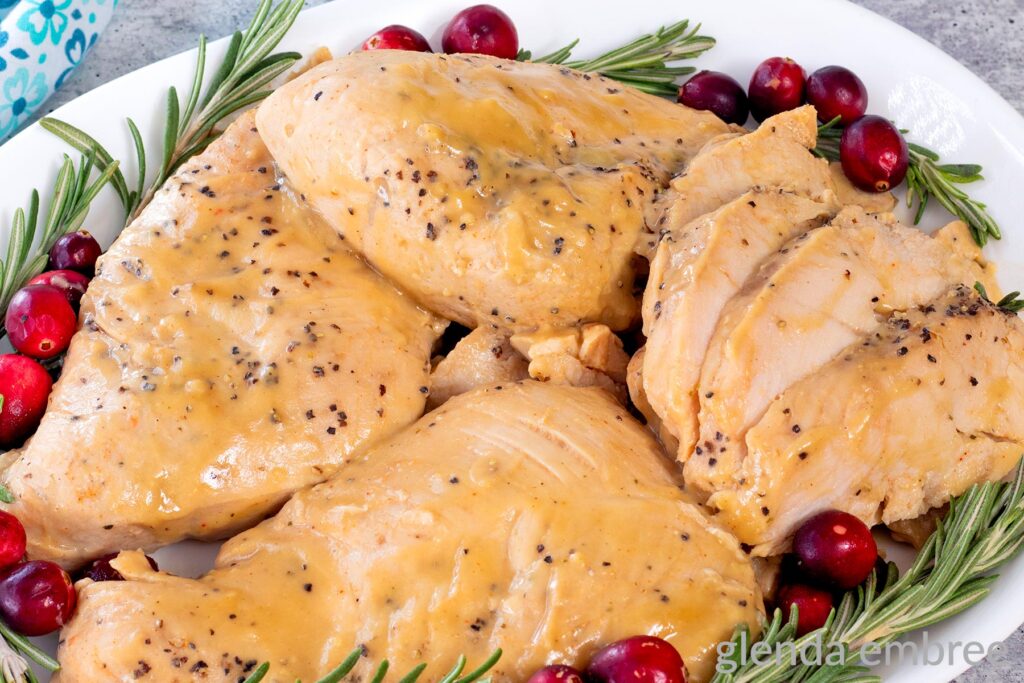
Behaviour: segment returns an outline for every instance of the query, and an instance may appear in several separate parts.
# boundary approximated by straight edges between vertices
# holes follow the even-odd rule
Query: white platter
[[[790,55],[809,70],[833,63],[853,68],[869,86],[872,112],[885,115],[911,131],[910,138],[940,152],[946,161],[982,163],[987,180],[970,188],[975,196],[989,204],[1006,237],[988,246],[987,255],[999,265],[1003,287],[1024,288],[1024,228],[1015,225],[1024,213],[1024,119],[983,82],[958,63],[915,35],[865,10],[839,0],[789,0],[769,3],[756,0],[632,0],[625,2],[570,0],[495,0],[517,21],[522,45],[542,54],[579,36],[578,56],[592,55],[665,24],[687,17],[703,23],[704,32],[717,38],[718,46],[696,63],[701,67],[726,71],[744,83],[759,60],[772,55]],[[119,78],[60,108],[54,115],[93,133],[119,159],[132,159],[124,117],[132,116],[157,149],[166,86],[176,85],[181,93],[191,76],[194,54],[184,53]],[[374,4],[363,0],[342,0],[302,13],[282,47],[307,53],[321,44],[341,55],[379,27],[392,23],[409,24],[437,40],[440,27],[470,0],[394,0]],[[65,146],[35,124],[0,148],[0,186],[5,188],[0,218],[0,243],[5,243],[13,209],[26,202],[32,187],[50,188]],[[1009,564],[989,597],[979,606],[929,630],[930,642],[976,641],[987,647],[1006,638],[1024,619],[1024,597],[1014,587],[1024,581],[1024,555]],[[968,668],[961,649],[953,658],[931,666],[912,666],[906,661],[878,671],[888,682],[946,682]],[[158,552],[162,568],[182,574],[198,574],[211,564],[215,547],[187,543]],[[86,226],[107,245],[115,238],[121,215],[112,193],[107,193],[90,214]],[[936,228],[947,218],[941,211],[932,208],[923,225]],[[217,59],[224,47],[224,41],[212,45],[211,55]],[[52,650],[55,637],[43,641]]]

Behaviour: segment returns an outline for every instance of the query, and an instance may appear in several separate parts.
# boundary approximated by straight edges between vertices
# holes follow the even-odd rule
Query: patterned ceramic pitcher
[[[15,132],[74,71],[109,22],[119,0],[0,0],[0,140],[5,139]]]

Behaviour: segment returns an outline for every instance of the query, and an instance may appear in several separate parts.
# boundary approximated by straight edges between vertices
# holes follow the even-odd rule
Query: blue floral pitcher
[[[68,77],[81,62],[110,20],[119,0],[0,0],[0,142],[14,133]]]

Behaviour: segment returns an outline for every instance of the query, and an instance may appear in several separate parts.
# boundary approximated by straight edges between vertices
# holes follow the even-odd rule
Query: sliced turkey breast
[[[710,494],[730,479],[743,456],[742,445],[747,429],[756,424],[775,397],[802,378],[809,377],[853,343],[874,332],[890,312],[922,305],[953,285],[981,281],[994,288],[990,270],[981,262],[980,251],[970,240],[962,223],[951,224],[932,237],[900,224],[890,216],[870,216],[858,207],[847,207],[828,225],[806,233],[781,248],[725,307],[708,347],[699,385],[699,441],[692,454],[680,453],[686,460],[686,479],[699,491]],[[737,446],[715,457],[724,439]]]
[[[716,329],[722,310],[766,258],[772,255],[793,238],[823,224],[838,208],[830,193],[820,202],[776,189],[749,192],[667,236],[658,246],[644,297],[643,316],[647,337],[642,368],[643,386],[647,401],[669,432],[678,439],[680,451],[691,453],[698,436],[697,414],[699,409],[697,387],[709,342]]]
[[[967,286],[958,286],[927,303],[891,315],[882,327],[849,346],[815,373],[794,383],[771,402],[766,413],[740,442],[721,440],[696,460],[724,462],[741,445],[745,454],[707,501],[721,520],[759,555],[782,552],[790,535],[804,519],[824,509],[839,508],[855,514],[869,524],[914,519],[978,482],[1003,478],[1024,454],[1024,323],[1015,315],[993,307]]]
[[[810,151],[815,145],[817,137],[817,119],[813,107],[806,106],[770,117],[751,133],[732,133],[713,139],[671,182],[669,190],[660,196],[655,206],[659,216],[648,221],[653,227],[638,240],[637,251],[650,258],[662,236],[685,225],[702,215],[714,211],[724,204],[757,187],[773,187],[785,189],[813,198],[822,198],[823,194],[834,189],[827,161],[814,156]]]

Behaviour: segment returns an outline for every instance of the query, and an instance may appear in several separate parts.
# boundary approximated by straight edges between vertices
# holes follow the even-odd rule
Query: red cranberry
[[[790,584],[780,587],[776,599],[777,607],[782,610],[784,618],[788,619],[792,608],[794,604],[798,609],[797,636],[800,637],[825,625],[833,607],[833,598],[830,592],[815,587],[799,584]]]
[[[52,380],[48,372],[36,361],[28,357],[14,354],[0,355],[0,395],[4,399],[0,411],[0,447],[9,448],[18,445],[36,429],[45,411],[52,386]],[[4,556],[0,550],[0,558]],[[4,565],[0,559],[0,567]]]
[[[491,5],[482,4],[469,7],[456,14],[444,31],[442,38],[442,46],[445,53],[474,53],[515,60],[519,47],[517,31],[512,21],[503,11]]]
[[[420,33],[408,27],[396,24],[382,28],[365,40],[361,47],[363,51],[391,49],[420,52],[433,52],[426,38]]]
[[[686,683],[687,679],[683,660],[676,649],[665,640],[651,636],[635,636],[611,644],[597,652],[593,657],[586,671],[588,679],[602,683]]]
[[[30,279],[26,285],[44,284],[56,287],[62,291],[70,304],[76,310],[87,288],[90,279],[81,273],[67,269],[44,272]]]
[[[837,510],[830,510],[818,514],[804,522],[794,536],[793,550],[800,563],[801,571],[813,581],[847,591],[862,583],[874,568],[878,555],[876,543],[868,527],[854,515]]]
[[[868,103],[868,94],[865,85],[855,73],[841,66],[826,66],[812,73],[807,80],[806,91],[808,102],[816,108],[819,120],[825,124],[838,116],[842,125],[848,125],[865,114]]]
[[[85,230],[66,234],[60,237],[54,244],[49,253],[49,270],[71,269],[92,277],[96,262],[101,253],[101,247],[94,237]]]
[[[30,561],[10,567],[0,578],[0,614],[15,631],[27,636],[40,636],[58,630],[70,619],[76,604],[76,592],[68,574],[57,565],[47,561]]]
[[[111,581],[124,581],[124,576],[111,565],[111,561],[118,556],[118,553],[110,553],[99,558],[90,563],[81,573],[82,578],[88,578],[96,582]],[[159,570],[157,563],[152,557],[145,555],[146,558],[151,568],[155,571]]]
[[[50,358],[64,351],[68,346],[77,324],[76,314],[62,291],[55,286],[38,284],[27,286],[15,293],[6,312],[5,323],[8,336],[15,349],[34,358]]]
[[[26,532],[18,518],[8,512],[0,511],[0,568],[5,568],[21,561],[25,555],[26,545]]]
[[[727,123],[743,125],[748,118],[749,108],[746,94],[742,87],[736,80],[724,73],[704,70],[697,73],[679,88],[678,102],[695,109],[710,111]]]
[[[761,62],[754,71],[748,87],[749,106],[755,119],[760,122],[773,115],[796,108],[803,103],[805,90],[806,74],[801,66],[790,58],[774,57]]]
[[[548,665],[538,670],[528,679],[527,683],[583,683],[582,673],[573,667],[566,665]]]
[[[883,192],[899,185],[905,178],[909,161],[908,147],[901,133],[891,122],[881,116],[865,115],[845,128],[840,140],[840,161],[845,174],[854,184],[866,191]]]

